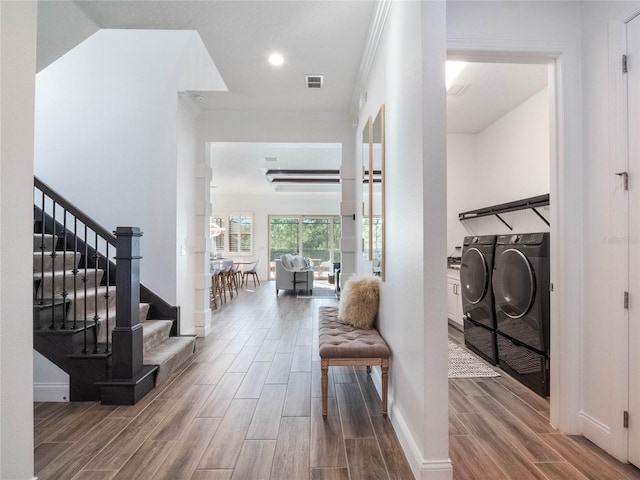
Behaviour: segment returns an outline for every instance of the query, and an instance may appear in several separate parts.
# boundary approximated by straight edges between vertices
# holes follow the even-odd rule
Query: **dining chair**
[[[233,260],[222,260],[222,287],[225,294],[225,301],[226,299],[226,292],[229,292],[230,299],[234,299],[233,298],[234,285],[237,293],[237,285],[235,282],[234,268],[234,264]]]
[[[234,261],[233,276],[234,276],[233,280],[236,291],[237,294],[238,290],[238,287],[243,285],[242,284],[243,275],[242,266],[244,266],[240,263],[235,263]]]
[[[256,279],[259,286],[260,284],[257,272],[257,269],[260,263],[260,258],[257,261],[250,264],[247,269],[242,272],[242,283],[246,285],[247,277],[251,275],[253,278],[255,288],[256,284]]]
[[[222,278],[221,276],[222,270],[219,262],[212,262],[211,264],[210,273],[212,278],[211,293],[211,301],[216,309],[218,306],[218,299],[220,300],[220,304],[226,302],[226,298],[222,289]]]

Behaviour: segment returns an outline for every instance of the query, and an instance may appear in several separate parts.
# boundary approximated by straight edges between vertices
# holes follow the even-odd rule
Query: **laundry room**
[[[553,109],[553,92],[549,85],[550,65],[543,63],[490,63],[450,61],[447,66],[447,186],[448,314],[449,325],[464,331],[465,346],[486,361],[497,366],[542,396],[549,396],[549,237],[551,230],[549,204]]]

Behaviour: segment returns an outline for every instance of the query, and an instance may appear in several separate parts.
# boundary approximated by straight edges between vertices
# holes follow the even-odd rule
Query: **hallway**
[[[336,298],[326,297],[298,299],[295,295],[283,292],[276,298],[274,282],[264,282],[258,289],[242,288],[238,295],[213,313],[213,332],[205,339],[198,339],[195,360],[164,387],[151,393],[136,406],[103,406],[98,403],[44,403],[35,405],[35,469],[39,480],[94,479],[185,479],[202,480],[245,479],[302,480],[375,478],[393,480],[413,478],[390,422],[381,416],[381,402],[364,368],[334,367],[330,369],[329,409],[328,422],[322,421],[320,399],[320,371],[317,341],[317,312],[320,305],[337,305]]]

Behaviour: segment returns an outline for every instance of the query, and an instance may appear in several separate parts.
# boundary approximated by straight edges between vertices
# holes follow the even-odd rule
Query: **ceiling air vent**
[[[323,75],[305,75],[305,79],[306,87],[309,88],[322,88],[323,82]]]

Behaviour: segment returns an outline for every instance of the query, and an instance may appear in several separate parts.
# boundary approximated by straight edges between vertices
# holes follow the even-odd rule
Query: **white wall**
[[[190,178],[197,156],[183,148],[193,141],[194,126],[182,118],[178,121],[177,91],[190,89],[226,89],[196,32],[188,31],[101,30],[37,74],[35,171],[40,178],[108,229],[123,225],[139,226],[144,234],[141,243],[141,281],[170,303],[184,303],[188,312],[194,296],[178,286],[178,262],[183,275],[195,276],[203,273],[193,265],[177,261],[183,241],[192,244],[203,243],[203,239],[193,238],[188,217],[195,217],[197,208]],[[183,325],[194,322],[184,316]],[[186,174],[178,169],[189,169]]]
[[[456,246],[461,246],[464,236],[473,235],[505,234],[511,231],[495,217],[485,217],[459,222],[458,213],[549,193],[550,185],[550,146],[549,139],[551,110],[548,89],[545,88],[475,135],[447,134],[447,210],[448,236],[447,249],[450,254]],[[530,210],[501,215],[516,232],[549,231],[549,227]],[[540,212],[548,219],[549,215],[548,208],[541,208]]]
[[[45,357],[35,350],[33,350],[33,398],[34,402],[68,402],[70,398],[69,394],[70,384],[69,375]]]
[[[33,447],[33,420],[32,293],[32,272],[26,261],[32,257],[33,176],[34,78],[36,59],[36,2],[0,2],[0,101],[2,105],[0,113],[0,372],[0,479],[24,480],[34,478]]]
[[[359,113],[359,127],[353,139],[359,145],[367,117],[374,117],[383,103],[386,110],[386,210],[385,281],[382,285],[379,327],[393,353],[390,376],[390,416],[416,478],[452,478],[447,446],[446,312],[445,229],[445,179],[446,170],[444,113],[444,2],[394,2],[391,7],[366,86],[367,104]],[[359,273],[370,273],[369,262],[359,261]],[[357,172],[363,156],[358,151],[354,164]],[[356,205],[362,201],[362,189],[356,189]]]

